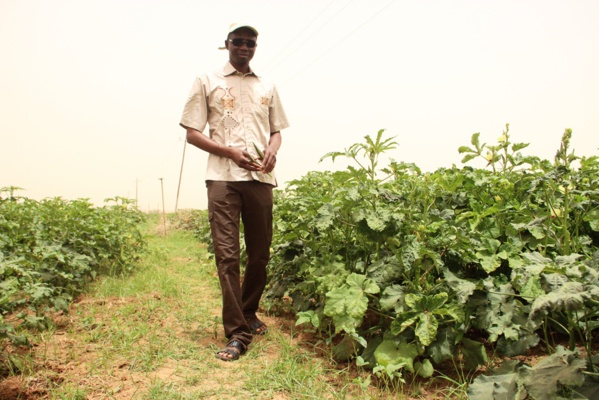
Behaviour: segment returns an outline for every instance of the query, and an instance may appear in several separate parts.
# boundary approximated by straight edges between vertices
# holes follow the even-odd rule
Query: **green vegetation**
[[[488,353],[507,358],[523,354],[539,345],[550,355],[563,341],[573,353],[581,346],[576,378],[560,384],[591,384],[596,372],[595,349],[599,309],[599,158],[577,158],[569,147],[572,131],[566,130],[553,162],[521,154],[528,144],[512,143],[508,126],[494,146],[479,143],[479,133],[472,136],[471,146],[460,147],[464,163],[481,158],[489,168],[444,168],[425,174],[415,165],[392,161],[384,168],[380,166],[380,156],[398,146],[394,140],[383,138],[383,131],[340,152],[327,153],[322,159],[343,157],[355,162],[342,172],[311,172],[290,184],[276,199],[274,257],[270,265],[272,282],[268,296],[272,299],[289,299],[298,315],[298,324],[308,325],[331,343],[337,360],[355,360],[357,367],[371,369],[376,376],[403,381],[412,374],[429,378],[442,363],[452,362],[467,371],[491,364]],[[552,383],[556,393],[565,394],[571,389],[559,391],[557,377]]]
[[[88,283],[100,275],[117,275],[130,271],[145,247],[145,241],[138,226],[146,216],[133,208],[131,201],[122,198],[108,199],[113,204],[98,208],[93,206],[86,200],[67,201],[60,198],[47,199],[40,202],[15,195],[19,188],[10,187],[0,189],[0,339],[8,338],[17,343],[26,343],[26,337],[15,334],[14,325],[4,322],[4,316],[9,312],[26,327],[44,330],[51,325],[50,314],[54,311],[66,311],[74,296],[82,292]]]

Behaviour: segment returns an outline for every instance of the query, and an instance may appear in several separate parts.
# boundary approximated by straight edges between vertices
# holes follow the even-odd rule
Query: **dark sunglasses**
[[[248,40],[237,38],[235,39],[228,39],[228,41],[234,45],[236,47],[240,47],[244,44],[246,44],[248,48],[253,48],[257,46],[257,45],[256,41],[252,40]]]

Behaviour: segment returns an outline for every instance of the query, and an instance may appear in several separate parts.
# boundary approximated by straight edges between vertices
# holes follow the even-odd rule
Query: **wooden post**
[[[184,144],[183,153],[180,171],[180,175],[179,179],[175,208],[175,213],[177,213],[178,209],[178,205],[180,190],[182,178],[185,155],[185,153],[187,141],[185,137]]]
[[[161,182],[162,202],[162,210],[164,233],[165,237],[167,234],[166,223],[165,206],[164,197],[164,193],[163,182],[164,178],[159,178],[159,179]]]

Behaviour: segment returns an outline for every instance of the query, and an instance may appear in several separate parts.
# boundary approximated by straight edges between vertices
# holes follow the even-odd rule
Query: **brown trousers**
[[[272,238],[272,230],[273,186],[255,181],[234,182],[216,181],[207,181],[208,197],[208,210],[217,268],[221,286],[223,303],[222,316],[225,335],[229,340],[239,340],[247,346],[252,340],[252,335],[248,325],[256,316],[260,300],[266,284],[266,269],[270,256],[270,249]],[[243,223],[247,258],[242,284],[240,280],[240,216]]]

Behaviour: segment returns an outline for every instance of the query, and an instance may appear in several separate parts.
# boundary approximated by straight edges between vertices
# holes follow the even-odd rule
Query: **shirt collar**
[[[239,72],[234,68],[230,62],[228,60],[223,69],[224,76],[228,76]],[[246,75],[253,75],[257,77],[259,77],[252,69],[250,66],[250,70],[248,74]]]

